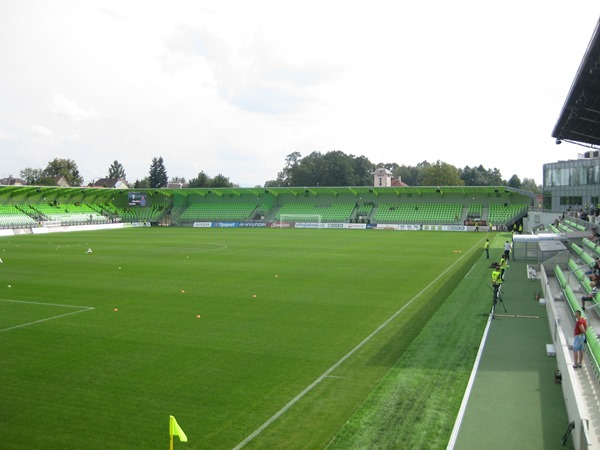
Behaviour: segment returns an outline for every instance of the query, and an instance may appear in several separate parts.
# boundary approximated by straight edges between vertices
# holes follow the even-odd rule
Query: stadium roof
[[[558,120],[552,133],[552,137],[556,138],[557,145],[564,140],[591,146],[600,146],[600,20],[597,24],[589,44],[566,99]]]

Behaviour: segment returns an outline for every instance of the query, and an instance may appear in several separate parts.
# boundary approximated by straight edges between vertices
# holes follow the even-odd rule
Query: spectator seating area
[[[258,204],[254,203],[217,202],[219,203],[193,203],[186,208],[178,218],[179,222],[212,221],[241,221],[249,219]]]
[[[382,203],[376,211],[374,219],[375,223],[423,223],[427,224],[432,223],[456,223],[460,220],[462,213],[463,205],[459,204],[410,204]]]
[[[11,205],[0,205],[0,228],[18,228],[31,227],[37,224],[36,220],[26,214],[15,206]]]
[[[321,216],[321,222],[329,222],[333,223],[338,222],[348,222],[350,219],[356,204],[348,203],[335,203],[328,206],[318,206],[314,203],[289,203],[283,205],[279,210],[275,217],[277,221],[281,220],[281,215],[317,215]],[[306,218],[306,222],[316,222],[317,218]]]
[[[600,258],[600,246],[590,240],[590,239],[585,238],[581,241],[584,247],[585,248],[592,253],[592,256]]]
[[[364,187],[296,188],[218,188],[139,190],[133,192],[129,190],[27,187],[0,187],[0,204],[15,206],[21,212],[11,209],[11,221],[0,219],[0,227],[9,223],[15,226],[50,221],[64,225],[113,222],[152,222],[188,226],[197,221],[206,222],[278,221],[282,215],[319,215],[321,221],[337,223],[359,221],[374,224],[462,224],[464,220],[476,218],[493,222],[497,226],[510,226],[527,212],[528,197],[521,193],[505,190],[501,198],[497,198],[497,189],[486,187],[467,187],[439,189],[430,187],[422,188],[405,187],[401,189]],[[145,194],[147,205],[132,205],[131,194]],[[0,211],[0,217],[10,215]]]
[[[73,204],[32,204],[30,205],[23,205],[23,210],[28,214],[41,220],[46,220],[55,222],[59,222],[64,225],[92,223],[104,223],[108,221],[106,217],[100,214],[91,207],[87,205]]]
[[[578,224],[566,218],[561,223],[567,227],[568,227],[569,231],[584,231],[587,229],[582,225]]]
[[[482,216],[483,206],[482,204],[469,204],[467,212],[467,216],[476,217],[480,217]]]
[[[554,274],[572,314],[574,315],[575,311],[583,309],[581,297],[589,295],[592,290],[589,277],[586,272],[595,261],[593,257],[583,249],[575,244],[571,244],[572,256],[568,261],[564,269],[558,264],[554,266]],[[590,360],[593,364],[593,370],[600,381],[600,341],[594,328],[589,324],[599,316],[600,300],[600,293],[597,293],[591,302],[586,302],[586,309],[582,311],[582,315],[588,322],[588,328],[586,334],[587,343],[586,348]]]
[[[513,222],[523,215],[528,209],[528,205],[524,204],[491,204],[489,210],[488,221],[495,225],[498,224],[510,223]]]

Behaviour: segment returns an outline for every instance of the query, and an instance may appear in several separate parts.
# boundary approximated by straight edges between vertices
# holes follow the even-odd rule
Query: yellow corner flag
[[[178,436],[180,441],[183,442],[187,442],[187,437],[185,433],[181,428],[177,422],[174,416],[170,415],[170,424],[169,429],[171,449],[173,448],[173,436]]]

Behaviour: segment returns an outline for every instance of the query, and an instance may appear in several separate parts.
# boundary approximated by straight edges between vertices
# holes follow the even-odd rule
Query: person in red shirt
[[[581,363],[583,358],[583,347],[585,339],[585,335],[587,327],[587,323],[585,318],[581,316],[581,310],[576,310],[575,315],[576,321],[574,330],[573,353],[573,357],[574,361],[573,368],[576,369],[582,367]]]

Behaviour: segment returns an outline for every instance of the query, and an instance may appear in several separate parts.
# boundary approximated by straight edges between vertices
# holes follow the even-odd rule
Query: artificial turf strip
[[[486,286],[489,281],[489,261],[476,253],[470,259],[475,265],[466,274],[467,264],[457,276],[461,281],[429,321],[427,317],[415,318],[422,327],[422,331],[401,356],[378,386],[328,445],[329,450],[342,449],[445,448],[449,439],[485,326],[491,303],[491,295]],[[499,241],[492,244],[491,256],[500,258]]]
[[[19,237],[0,241],[3,260],[0,276],[0,299],[95,307],[89,311],[1,333],[2,363],[0,367],[0,429],[4,449],[115,448],[124,449],[159,448],[167,442],[167,416],[174,415],[189,437],[186,448],[233,448],[426,286],[432,279],[463,256],[453,250],[478,246],[482,236],[464,233],[398,233],[325,230],[232,230],[150,229]],[[327,379],[247,447],[271,448],[321,448],[328,441],[420,332],[414,316],[431,315],[446,298],[435,293],[444,287],[444,282],[428,290],[388,327],[357,352]],[[58,314],[41,306],[32,315],[29,304],[0,302],[8,325]]]

